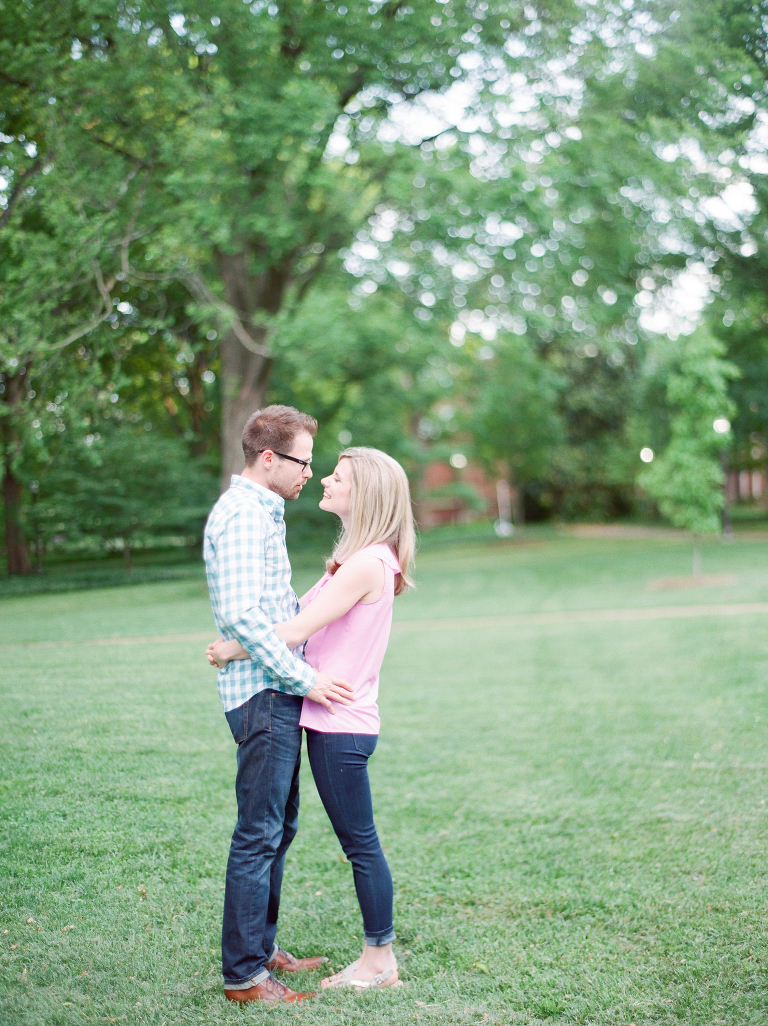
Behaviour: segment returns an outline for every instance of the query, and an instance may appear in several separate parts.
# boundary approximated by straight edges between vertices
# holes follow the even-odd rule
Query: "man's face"
[[[304,485],[312,476],[311,468],[273,454],[271,458],[271,464],[269,468],[269,488],[278,494],[286,500],[293,500],[297,499]],[[286,453],[287,456],[292,456],[299,460],[311,460],[313,448],[313,437],[307,432],[300,432],[295,438],[291,447]]]

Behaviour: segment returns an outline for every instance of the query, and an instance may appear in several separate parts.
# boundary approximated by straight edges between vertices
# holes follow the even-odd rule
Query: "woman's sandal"
[[[354,962],[336,974],[338,978],[332,982],[324,983],[320,990],[352,987],[360,990],[364,989],[388,987],[401,987],[403,982],[398,979],[390,983],[390,979],[398,972],[397,964],[374,977],[372,981],[353,980],[353,973],[359,962]]]

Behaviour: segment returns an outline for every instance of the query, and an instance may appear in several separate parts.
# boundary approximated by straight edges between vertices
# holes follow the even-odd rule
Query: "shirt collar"
[[[233,474],[231,478],[231,488],[244,488],[252,492],[253,496],[269,513],[275,521],[280,522],[284,517],[285,501],[282,496],[251,480],[240,475]]]

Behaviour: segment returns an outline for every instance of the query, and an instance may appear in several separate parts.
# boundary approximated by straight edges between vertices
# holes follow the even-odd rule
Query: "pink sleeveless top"
[[[347,680],[354,688],[354,701],[349,707],[334,702],[335,714],[331,714],[324,706],[307,699],[303,701],[300,725],[311,730],[333,733],[379,734],[380,726],[377,702],[380,670],[386,650],[391,629],[395,576],[401,570],[393,551],[384,543],[368,546],[359,551],[378,557],[383,562],[385,578],[382,594],[375,602],[357,603],[343,616],[312,635],[306,644],[305,660],[313,668]],[[308,603],[313,600],[331,578],[326,573],[308,594]]]

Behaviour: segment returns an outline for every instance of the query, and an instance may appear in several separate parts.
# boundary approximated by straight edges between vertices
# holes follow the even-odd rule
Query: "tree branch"
[[[339,104],[341,109],[344,110],[350,99],[360,91],[364,84],[364,76],[362,70],[358,69],[354,74],[350,84],[339,97]]]
[[[140,210],[143,204],[152,170],[152,167],[148,167],[142,183],[130,218],[120,246],[120,255],[121,269],[124,274],[129,274],[130,268],[128,257],[128,251],[131,241],[133,241],[135,224]],[[138,166],[133,173],[122,183],[120,191],[120,198],[124,195],[132,179],[138,171]]]
[[[146,168],[144,162],[139,161],[123,180],[118,187],[116,197],[113,202],[108,205],[104,208],[104,213],[112,213],[116,208],[128,189],[131,182],[137,175],[142,168]],[[139,192],[142,199],[146,188],[146,183]],[[131,227],[135,222],[135,216],[131,222]]]
[[[100,266],[96,260],[93,264],[95,282],[103,303],[107,312],[103,315],[106,316],[112,311],[112,303],[111,290],[115,283],[115,279],[111,278],[108,286],[104,281]]]
[[[403,5],[402,0],[389,0],[379,11],[379,16],[383,16],[390,19],[395,17],[397,13]]]
[[[424,137],[420,142],[414,145],[420,146],[424,143],[429,142],[433,142],[442,135],[449,131],[455,130],[456,126],[452,125],[448,125],[446,128],[442,129],[438,132],[433,135],[428,137]]]
[[[294,58],[294,59],[302,53],[305,47],[303,41],[297,38],[297,27],[293,22],[289,13],[288,20],[283,21],[281,28],[282,41],[280,48],[283,56],[289,59]],[[296,40],[296,45],[292,45],[292,40]]]
[[[65,348],[75,341],[92,331],[107,319],[112,311],[112,303],[111,290],[117,280],[113,276],[108,283],[104,281],[100,266],[97,261],[93,261],[92,265],[94,280],[101,298],[102,308],[96,312],[93,318],[73,331],[62,341],[54,344],[50,347],[50,351],[57,351]]]
[[[95,317],[89,322],[76,329],[62,341],[54,344],[50,347],[50,351],[54,352],[65,348],[75,341],[87,334],[88,334],[106,320],[107,314],[106,312]]]
[[[120,155],[137,163],[143,166],[145,165],[145,161],[136,155],[97,135],[93,135],[92,138],[101,145]],[[87,131],[84,127],[82,131]]]
[[[301,283],[299,284],[293,305],[295,310],[300,305],[306,293],[313,282],[325,265],[327,253],[327,248],[318,258],[313,265],[302,277]]]
[[[268,348],[255,342],[244,329],[242,320],[236,310],[219,299],[210,289],[200,276],[192,272],[183,276],[183,280],[192,293],[198,300],[216,307],[225,322],[234,332],[238,340],[246,350],[256,355],[269,358],[273,355]]]
[[[0,69],[0,77],[11,84],[19,86],[23,88],[31,89],[33,88],[31,83],[27,81],[17,79]]]
[[[20,176],[14,187],[8,200],[7,205],[0,218],[0,230],[9,222],[14,207],[20,198],[27,182],[35,175],[39,172],[43,165],[43,158],[39,157],[23,175],[24,176]]]

